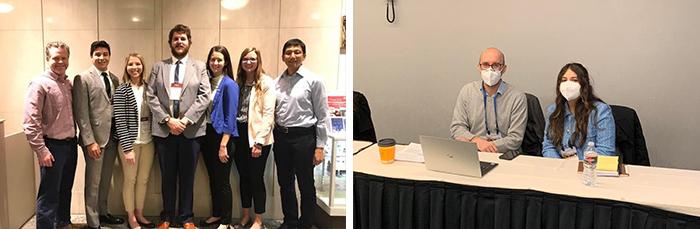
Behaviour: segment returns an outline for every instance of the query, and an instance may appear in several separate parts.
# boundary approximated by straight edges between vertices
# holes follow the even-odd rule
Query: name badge
[[[492,134],[487,134],[486,138],[488,141],[492,141],[497,140],[502,138],[503,137],[499,134],[495,133],[490,133]]]
[[[141,117],[140,120],[140,121],[144,122],[142,121],[149,121],[150,119],[150,117]]]
[[[170,100],[180,100],[181,94],[183,88],[183,84],[181,83],[173,82],[175,83],[171,83],[169,93]]]
[[[563,158],[567,158],[572,156],[577,155],[577,151],[575,146],[571,147],[564,148],[561,152],[562,159]]]

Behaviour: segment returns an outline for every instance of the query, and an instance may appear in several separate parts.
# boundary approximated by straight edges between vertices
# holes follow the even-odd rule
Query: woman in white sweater
[[[265,75],[262,66],[262,58],[259,50],[253,47],[244,50],[241,54],[239,61],[236,80],[240,89],[237,119],[238,131],[240,137],[235,140],[236,146],[234,157],[240,180],[241,203],[243,210],[240,224],[248,226],[250,222],[250,209],[254,201],[255,217],[250,228],[254,229],[262,227],[262,215],[265,211],[266,197],[266,190],[263,177],[266,163],[273,141],[272,130],[274,126],[274,114],[276,98],[273,81],[269,76]]]

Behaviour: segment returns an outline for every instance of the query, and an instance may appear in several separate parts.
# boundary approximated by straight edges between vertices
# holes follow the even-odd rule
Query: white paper
[[[420,144],[414,143],[410,143],[409,145],[405,147],[401,150],[397,151],[395,156],[395,160],[413,162],[424,163],[424,159],[422,149]]]

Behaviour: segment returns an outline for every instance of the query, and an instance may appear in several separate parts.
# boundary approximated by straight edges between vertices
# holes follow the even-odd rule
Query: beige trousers
[[[123,170],[124,177],[123,192],[123,199],[126,211],[133,213],[134,209],[143,209],[144,205],[147,186],[149,176],[154,160],[154,146],[153,142],[145,144],[134,144],[133,149],[135,154],[136,164],[132,165],[127,163],[124,156],[123,149],[119,146],[119,156]]]

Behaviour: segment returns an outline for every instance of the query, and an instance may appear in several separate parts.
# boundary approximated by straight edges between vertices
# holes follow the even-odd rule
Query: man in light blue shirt
[[[322,162],[324,157],[324,148],[327,138],[327,124],[328,120],[327,99],[324,85],[321,79],[304,67],[302,63],[306,56],[306,47],[302,40],[292,38],[283,45],[282,56],[287,68],[275,82],[275,87],[277,95],[275,113],[274,143],[273,149],[280,189],[284,221],[282,228],[311,228],[316,201],[316,197],[313,174],[313,168]],[[299,218],[294,182],[296,176],[301,195],[301,215]]]

